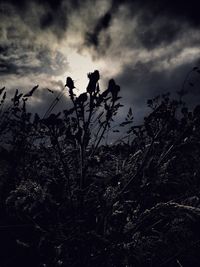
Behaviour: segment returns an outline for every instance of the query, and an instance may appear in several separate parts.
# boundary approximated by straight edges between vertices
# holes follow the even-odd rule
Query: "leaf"
[[[24,95],[24,97],[31,97],[36,90],[39,86],[40,85],[38,85],[34,86],[31,90],[31,91]]]
[[[107,90],[104,91],[104,92],[99,96],[103,98],[107,97],[107,96],[109,92],[108,88]]]
[[[63,112],[66,116],[70,115],[74,112],[75,108],[72,108],[68,110],[64,110]]]
[[[119,126],[121,127],[125,127],[124,126],[129,124],[133,122],[129,121],[124,121],[126,122],[122,122]]]
[[[129,116],[131,117],[133,115],[132,110],[133,109],[129,108],[128,115]]]
[[[82,95],[81,93],[77,99],[78,102],[82,103],[87,101],[87,93],[82,93]]]
[[[54,91],[48,88],[47,89],[48,91],[53,94],[54,92]]]

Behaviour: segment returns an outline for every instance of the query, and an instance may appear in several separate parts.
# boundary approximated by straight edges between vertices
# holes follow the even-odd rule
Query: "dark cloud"
[[[159,1],[161,0],[126,0],[124,1],[122,2],[130,7],[145,11],[146,11],[146,15],[145,17],[147,22],[150,17],[154,18],[158,16],[167,16],[170,20],[171,18],[182,21],[186,21],[191,24],[197,27],[200,23],[199,10],[198,12],[199,8],[198,2],[194,0],[188,1],[183,1],[177,0],[171,1],[165,0]],[[116,5],[121,5],[122,1],[114,0],[113,1],[113,5],[118,4]]]
[[[129,10],[129,16],[133,17],[139,14],[138,25],[139,23],[138,32],[138,38],[140,38],[143,45],[148,48],[156,47],[160,44],[172,42],[182,28],[182,23],[187,23],[195,27],[200,25],[200,18],[198,10],[197,2],[193,0],[181,2],[177,0],[172,1],[146,0],[109,0],[110,4],[108,10],[102,16],[98,17],[92,28],[90,27],[85,33],[85,45],[92,46],[99,48],[99,35],[106,32],[121,7],[127,7]],[[55,36],[62,38],[63,34],[68,29],[68,18],[70,14],[80,9],[84,4],[78,0],[75,1],[71,0],[33,0],[29,1],[23,0],[3,0],[2,3],[9,3],[17,9],[22,19],[25,19],[30,25],[30,27],[37,27],[43,30],[51,29]],[[26,20],[26,15],[30,16],[32,6],[31,5],[33,2],[39,11],[41,8],[45,9],[43,13],[38,12],[38,17],[39,23],[36,23],[32,20]],[[93,1],[89,0],[84,2],[88,9],[98,1]],[[108,45],[111,39],[107,34],[105,45]],[[177,22],[176,24],[171,22],[171,20]],[[77,17],[77,20],[82,18]],[[158,26],[154,27],[155,23]],[[129,28],[131,25],[127,25]]]
[[[156,10],[159,14],[159,11],[161,14],[170,16],[183,21],[187,21],[188,22],[194,26],[196,26],[200,25],[200,19],[198,9],[198,2],[194,0],[188,1],[181,1],[177,0],[171,1],[163,0],[165,1],[159,1],[157,0],[156,3]]]
[[[100,44],[100,34],[105,34],[107,39],[111,40],[107,33],[107,30],[112,23],[113,18],[124,19],[117,16],[117,13],[121,7],[126,7],[129,11],[127,22],[127,28],[132,27],[128,20],[136,16],[138,20],[138,26],[135,33],[141,44],[148,49],[153,49],[161,45],[166,45],[174,41],[184,29],[187,24],[193,27],[198,27],[200,24],[200,19],[197,2],[193,0],[181,2],[177,0],[173,1],[169,1],[165,0],[161,1],[157,0],[127,0],[123,1],[119,0],[113,0],[107,12],[97,20],[96,24],[92,30],[86,32],[85,37],[86,45],[94,47],[102,57],[101,51],[105,51]],[[108,46],[108,42],[104,42],[104,45]]]
[[[51,10],[45,13],[40,17],[40,21],[39,25],[41,30],[51,29],[51,30],[54,34],[56,36],[60,39],[62,39],[64,34],[67,29],[68,23],[67,13],[68,11],[66,6],[64,9],[53,10],[53,11]]]
[[[157,63],[152,61],[147,64],[141,62],[137,62],[134,67],[132,65],[128,65],[123,69],[122,73],[116,76],[115,78],[118,84],[122,84],[121,89],[122,102],[125,106],[122,111],[124,115],[127,111],[127,107],[132,107],[135,115],[136,123],[140,121],[149,111],[146,104],[148,99],[151,99],[156,96],[169,92],[173,98],[177,98],[178,94],[177,93],[182,87],[185,79],[189,71],[191,71],[193,67],[199,65],[200,60],[198,59],[191,63],[186,63],[176,67],[175,69],[169,70],[155,70],[154,67]],[[193,72],[189,77],[186,83],[184,89],[189,93],[185,96],[185,100],[190,107],[200,102],[200,94],[199,90],[200,81],[199,74]],[[190,86],[190,82],[194,83],[194,86]]]
[[[8,47],[2,46],[0,44],[0,54],[2,55],[6,55],[8,50]]]
[[[103,15],[99,18],[98,19],[92,31],[86,31],[85,36],[85,41],[86,45],[90,46],[94,46],[95,48],[99,50],[99,36],[100,34],[108,29],[112,22],[113,16],[115,16],[116,13],[121,5],[124,4],[126,5],[129,1],[116,0],[112,0],[110,3],[110,7],[104,15]],[[111,41],[111,39],[108,35],[104,44],[107,48],[108,47]]]
[[[28,7],[30,2],[34,2],[41,5],[46,5],[50,6],[53,10],[58,9],[61,7],[63,0],[33,0],[29,1],[25,0],[2,0],[2,2],[10,3],[14,6],[20,9],[22,8],[25,9]]]
[[[33,30],[37,35],[39,30],[46,30],[47,28],[51,29],[55,36],[61,39],[67,28],[68,22],[68,15],[67,17],[68,9],[68,1],[58,0],[42,0],[44,1],[38,0],[32,0],[28,1],[22,0],[17,1],[15,0],[10,0],[6,1],[2,0],[1,5],[0,12],[5,15],[8,11],[10,16],[19,16],[24,23],[29,26],[31,30]]]
[[[35,51],[30,53],[24,48],[23,52],[18,49],[11,52],[11,49],[4,49],[4,53],[0,55],[0,68],[1,70],[0,75],[11,74],[19,74],[21,75],[34,74],[36,75],[42,73],[52,75],[56,75],[65,71],[68,67],[68,63],[63,55],[59,52],[57,52],[52,56],[51,51],[46,48],[40,49],[35,49]]]
[[[98,47],[99,43],[99,35],[102,31],[106,30],[109,26],[111,21],[111,14],[108,12],[100,18],[97,22],[97,23],[94,28],[93,32],[86,32],[86,42],[88,45],[92,45],[96,47]]]
[[[14,64],[10,63],[8,63],[8,62],[4,60],[0,60],[0,74],[2,75],[7,74],[7,75],[11,74],[16,73],[16,66]]]
[[[138,27],[135,32],[142,46],[143,46],[148,49],[153,49],[162,45],[166,45],[171,43],[179,37],[177,36],[181,33],[182,27],[179,25],[174,21],[164,19],[160,17],[156,18],[158,19],[154,19],[149,22],[147,28],[146,22],[142,19],[144,18],[140,18],[138,22]]]
[[[48,28],[48,27],[53,25],[54,21],[54,17],[52,13],[49,12],[45,14],[40,18],[40,25],[42,29],[44,29]]]

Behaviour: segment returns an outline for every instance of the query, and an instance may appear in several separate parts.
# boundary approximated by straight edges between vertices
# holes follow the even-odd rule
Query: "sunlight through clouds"
[[[180,85],[186,74],[194,65],[198,65],[200,60],[199,53],[199,30],[200,20],[197,14],[184,13],[186,8],[181,12],[176,5],[169,5],[170,9],[163,12],[163,4],[159,2],[152,6],[150,1],[122,1],[116,0],[92,1],[88,0],[83,2],[69,0],[51,1],[45,1],[32,0],[28,2],[23,0],[19,2],[14,0],[2,0],[0,4],[0,86],[6,86],[12,94],[17,85],[22,90],[30,88],[36,84],[40,84],[40,90],[52,89],[56,91],[62,90],[67,76],[71,76],[77,88],[77,94],[82,93],[88,82],[87,74],[97,69],[101,74],[100,87],[104,90],[109,79],[114,78],[122,87],[121,94],[127,105],[134,103],[138,113],[144,108],[141,104],[142,100],[159,93],[170,87],[174,93],[176,87]],[[176,77],[176,81],[172,81],[171,76]],[[43,103],[47,99],[43,98]]]

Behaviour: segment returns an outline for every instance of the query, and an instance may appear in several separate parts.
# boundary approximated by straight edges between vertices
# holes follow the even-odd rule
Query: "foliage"
[[[77,96],[73,80],[69,76],[66,81],[66,86],[72,106],[58,114],[51,113],[55,105],[53,103],[42,118],[27,112],[26,105],[39,86],[24,95],[16,91],[10,103],[6,103],[7,97],[5,87],[0,90],[1,101],[0,106],[0,207],[1,211],[0,228],[2,234],[0,262],[4,267],[21,266],[157,266],[199,266],[200,219],[200,166],[200,106],[196,106],[191,112],[183,101],[184,92],[179,92],[179,100],[172,100],[169,93],[148,100],[147,104],[151,110],[141,125],[134,125],[133,110],[129,109],[127,116],[117,129],[113,127],[114,118],[120,107],[119,87],[113,79],[109,81],[107,89],[102,92],[99,87],[100,76],[98,71],[88,74],[89,82],[85,92]],[[113,145],[104,145],[103,141],[108,130],[120,133],[121,127],[128,128],[126,135]]]

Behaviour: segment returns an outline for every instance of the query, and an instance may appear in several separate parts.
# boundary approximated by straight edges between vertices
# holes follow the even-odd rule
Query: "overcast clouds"
[[[47,88],[61,90],[66,76],[70,75],[76,80],[79,91],[86,82],[86,76],[87,72],[99,69],[105,80],[114,77],[121,86],[121,94],[126,104],[135,106],[135,112],[138,117],[142,114],[146,100],[150,97],[162,92],[169,91],[175,92],[179,89],[188,71],[200,63],[200,34],[199,30],[200,22],[199,9],[195,5],[195,1],[190,1],[186,3],[178,1],[149,1],[145,0],[125,1],[94,1],[40,0],[29,1],[23,0],[0,1],[0,86],[5,85],[11,91],[15,88],[22,88],[22,90],[28,90],[36,84],[40,84],[40,90],[34,104],[39,105],[45,99],[49,99]],[[194,88],[190,88],[191,93],[190,101],[199,101],[199,93],[197,89],[198,84]],[[40,95],[48,95],[39,100]]]

